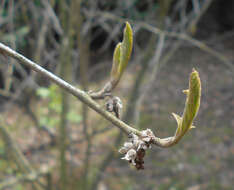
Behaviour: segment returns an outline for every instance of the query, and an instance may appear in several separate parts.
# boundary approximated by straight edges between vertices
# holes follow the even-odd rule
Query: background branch
[[[5,126],[3,126],[3,120],[0,116],[1,125],[0,126],[0,134],[3,139],[4,142],[8,148],[8,149],[10,153],[13,157],[18,166],[23,173],[27,174],[31,173],[35,173],[35,172],[33,168],[27,159],[23,154],[22,152],[17,145],[17,144],[12,138],[10,134]],[[35,189],[41,189],[38,183],[40,182],[38,180],[37,183],[34,183],[32,184]],[[8,185],[4,183],[5,184],[0,184],[0,190],[2,187],[3,189],[5,185]]]
[[[41,168],[36,172],[32,172],[28,174],[17,177],[14,177],[0,183],[0,190],[2,190],[13,186],[19,183],[24,182],[33,182],[38,180],[38,178],[46,175],[49,173],[49,168],[43,168],[45,167]]]

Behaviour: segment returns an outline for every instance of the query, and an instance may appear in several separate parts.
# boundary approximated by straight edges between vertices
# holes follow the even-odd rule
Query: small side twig
[[[91,98],[95,100],[100,99],[105,99],[103,98],[110,96],[111,94],[112,89],[113,91],[113,84],[112,86],[111,82],[107,82],[102,89],[97,92],[90,91],[88,92]]]

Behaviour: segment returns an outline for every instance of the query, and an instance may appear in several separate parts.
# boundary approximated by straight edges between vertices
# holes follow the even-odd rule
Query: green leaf
[[[120,59],[119,72],[121,76],[123,72],[127,66],[128,63],[131,55],[132,50],[133,38],[132,30],[130,24],[127,22],[126,21],[126,26],[124,30],[124,34],[123,41],[121,44],[120,49]]]
[[[173,114],[177,122],[178,128],[177,126],[177,130],[175,136],[178,142],[189,129],[195,128],[196,127],[192,125],[192,123],[198,112],[200,106],[201,88],[201,84],[198,72],[194,69],[190,76],[189,87],[189,89],[184,91],[184,92],[186,95],[187,96],[184,110],[182,117],[179,116],[175,114]]]
[[[23,184],[17,184],[15,187],[16,190],[23,190],[24,189],[22,185]]]
[[[24,26],[22,27],[18,30],[16,32],[17,37],[22,38],[29,33],[30,29],[28,26]]]
[[[59,121],[59,118],[52,117],[52,119],[51,117],[48,121],[48,124],[46,126],[52,127],[56,127],[59,123],[60,119]]]
[[[4,144],[1,140],[0,143],[0,154],[4,154],[5,153],[5,149]]]
[[[40,116],[39,122],[40,126],[48,126],[49,120],[50,119],[46,116]]]
[[[48,105],[49,105],[49,109],[55,111],[57,113],[61,113],[62,109],[61,104],[61,102],[55,99],[51,99]]]
[[[118,43],[115,49],[113,57],[113,63],[111,73],[111,81],[113,88],[116,86],[120,79],[128,64],[129,60],[131,56],[132,49],[133,43],[133,36],[132,29],[129,23],[127,21],[126,24],[124,31],[123,37],[123,41],[120,43]]]
[[[180,128],[182,120],[182,119],[183,118],[178,115],[174,113],[172,113],[172,114],[175,119],[177,123],[177,127],[178,125],[177,129],[177,133],[180,133],[181,127]]]
[[[30,29],[28,26],[24,26],[15,31],[11,33],[6,34],[2,36],[2,40],[6,42],[11,42],[13,38],[15,41],[17,38],[17,42],[19,42],[29,33]]]
[[[111,73],[111,80],[114,81],[116,80],[114,79],[118,80],[118,74],[119,76],[118,69],[120,62],[120,49],[121,43],[118,43],[114,51],[113,59],[113,63]]]
[[[41,97],[44,98],[44,99],[49,97],[50,95],[50,90],[49,89],[44,87],[41,87],[37,89],[36,94]]]
[[[76,123],[80,123],[82,120],[82,119],[81,115],[80,115],[73,111],[70,111],[67,116],[67,119],[72,122]]]

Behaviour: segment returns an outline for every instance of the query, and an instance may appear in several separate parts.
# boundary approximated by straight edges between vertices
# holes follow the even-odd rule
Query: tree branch
[[[139,135],[141,132],[129,126],[122,121],[116,118],[115,116],[108,112],[102,109],[100,105],[93,100],[87,93],[77,88],[76,88],[60,78],[43,68],[34,62],[28,59],[22,55],[13,50],[7,46],[1,43],[0,44],[0,52],[1,54],[9,56],[16,59],[17,60],[22,64],[29,67],[33,70],[52,81],[65,90],[76,97],[81,101],[101,115],[106,119],[116,126],[122,130],[127,134],[134,133]]]
[[[60,78],[48,71],[32,61],[8,47],[1,43],[0,44],[0,53],[14,58],[24,65],[29,67],[33,70],[52,81],[65,90],[76,97],[81,101],[94,110],[117,127],[127,134],[129,134],[133,133],[139,136],[141,135],[141,131],[138,130],[133,128],[117,118],[115,116],[108,112],[102,109],[100,105],[93,100],[87,93],[77,88],[76,88]],[[176,136],[160,139],[162,138],[154,137],[152,140],[152,144],[154,144],[160,147],[169,147],[174,145],[177,144],[184,134],[183,135],[179,137],[175,135]],[[194,73],[198,78],[199,80],[198,73]]]

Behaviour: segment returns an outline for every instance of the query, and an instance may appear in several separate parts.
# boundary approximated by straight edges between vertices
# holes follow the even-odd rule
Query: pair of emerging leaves
[[[121,77],[126,68],[130,58],[132,50],[133,42],[133,36],[131,27],[129,23],[127,21],[126,24],[124,31],[123,37],[123,41],[122,42],[117,44],[115,50],[114,49],[113,61],[110,79],[105,85],[102,90],[101,90],[98,92],[91,92],[89,93],[92,98],[95,99],[102,99],[106,96],[109,96],[111,92],[117,85],[120,80]]]
[[[127,21],[126,24],[124,31],[123,40],[122,42],[117,44],[115,49],[114,52],[113,59],[113,63],[111,73],[111,77],[110,81],[112,85],[112,89],[117,85],[128,63],[131,56],[133,40],[133,35],[131,27],[129,23]]]
[[[189,84],[189,88],[190,89],[182,91],[185,93],[187,97],[186,99],[184,111],[182,117],[174,113],[173,114],[174,118],[176,119],[177,123],[178,126],[174,137],[175,139],[175,143],[176,143],[183,137],[186,132],[193,128],[195,128],[196,127],[191,124],[196,116],[200,106],[201,86],[201,84],[198,72],[194,69],[190,76]]]

